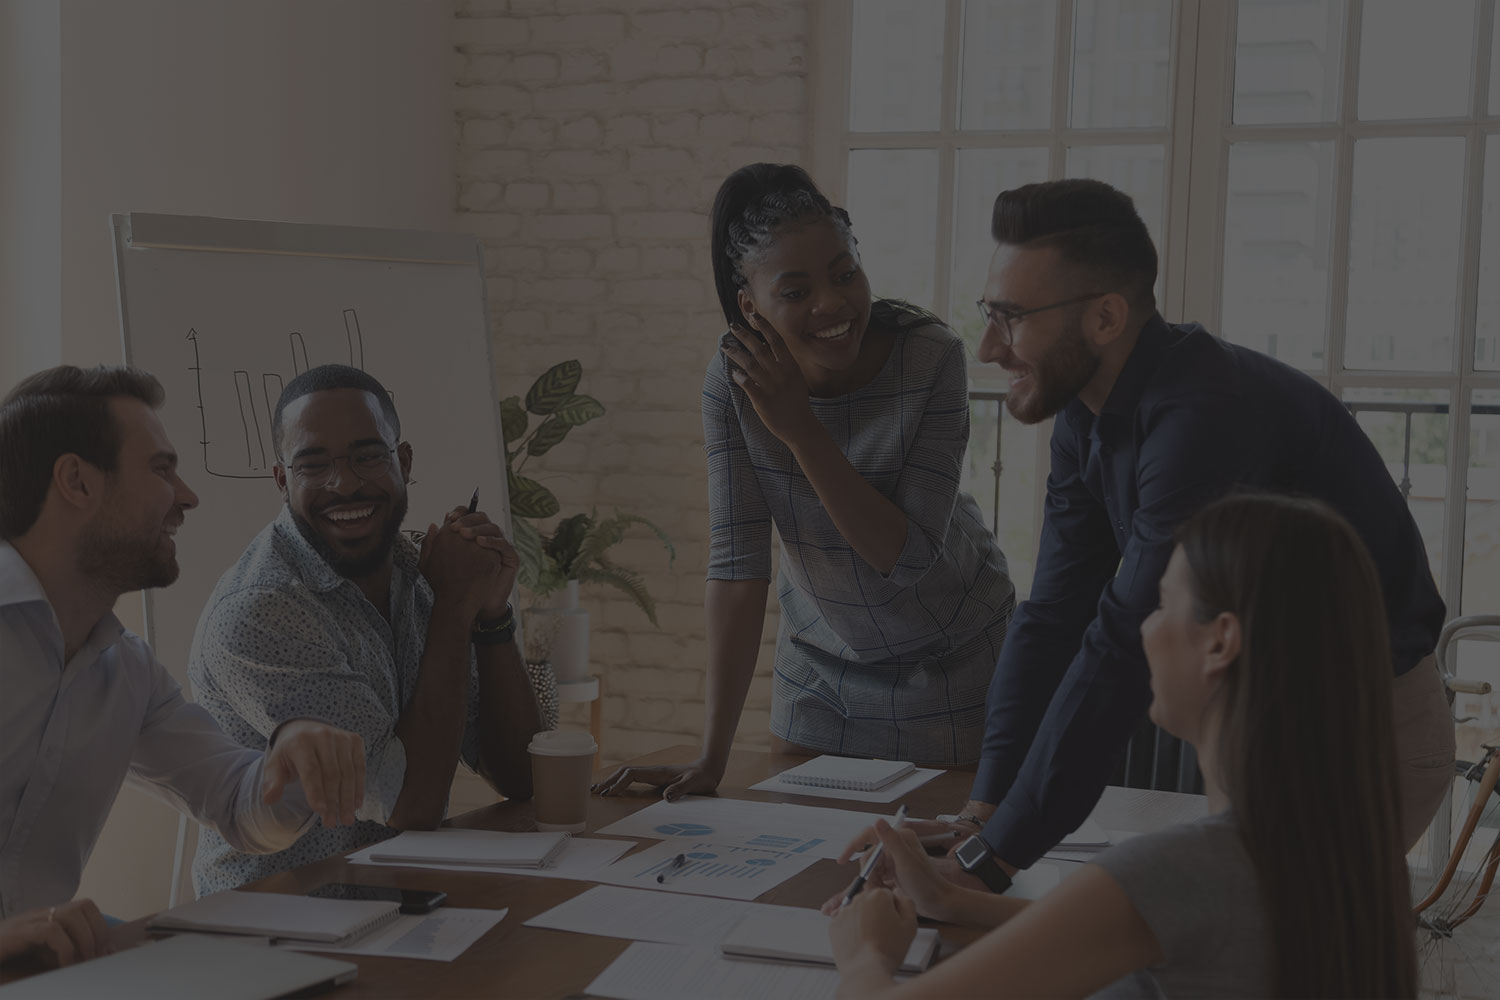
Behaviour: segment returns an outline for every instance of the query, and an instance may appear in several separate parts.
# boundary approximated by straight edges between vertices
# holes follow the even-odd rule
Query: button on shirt
[[[246,855],[209,830],[201,837],[194,864],[194,885],[200,894],[222,890],[394,836],[397,831],[384,824],[401,792],[406,766],[405,749],[393,730],[417,683],[433,601],[432,591],[417,569],[417,549],[402,535],[396,539],[388,621],[353,582],[338,574],[304,538],[286,508],[257,535],[238,562],[219,581],[200,618],[190,654],[189,674],[196,698],[237,742],[258,749],[282,722],[295,717],[315,718],[361,735],[366,756],[366,791],[357,824],[330,828],[317,825],[287,850],[260,856]],[[472,654],[467,716],[460,757],[471,769],[477,767],[478,675]]]
[[[1000,803],[983,836],[1001,859],[1024,868],[1076,827],[1093,807],[1150,700],[1149,677],[1138,626],[1157,604],[1159,580],[1170,557],[1175,528],[1209,502],[1237,487],[1300,494],[1322,499],[1350,521],[1372,554],[1384,592],[1397,676],[1433,651],[1445,614],[1417,526],[1376,449],[1345,407],[1315,380],[1265,355],[1223,342],[1195,324],[1170,327],[1157,315],[1145,327],[1099,416],[1075,398],[1054,423],[1043,529],[1032,593],[1015,614],[989,693],[984,744],[973,793],[977,800]]]
[[[291,844],[315,819],[294,783],[277,804],[267,807],[260,799],[262,754],[232,742],[201,707],[186,701],[179,686],[141,638],[127,631],[112,614],[99,621],[80,650],[65,663],[62,631],[38,579],[14,547],[0,541],[0,917],[64,903],[74,896],[83,870],[122,784],[128,780],[165,802],[192,815],[241,850],[276,850]]]

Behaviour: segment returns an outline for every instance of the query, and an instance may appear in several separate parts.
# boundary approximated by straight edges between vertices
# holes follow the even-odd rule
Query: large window
[[[1491,69],[1500,34],[1491,0],[832,0],[819,3],[813,172],[848,205],[876,293],[908,298],[938,311],[973,346],[980,328],[974,309],[989,261],[988,213],[995,193],[1028,181],[1077,175],[1103,179],[1131,193],[1158,243],[1162,265],[1157,297],[1169,321],[1198,320],[1227,339],[1264,351],[1308,372],[1350,405],[1409,499],[1451,614],[1500,610],[1500,64]],[[995,524],[1023,592],[1030,583],[1049,429],[1015,425],[994,399],[1005,389],[1001,372],[972,365],[975,418],[968,482]],[[1461,650],[1462,672],[1500,683],[1493,645]]]

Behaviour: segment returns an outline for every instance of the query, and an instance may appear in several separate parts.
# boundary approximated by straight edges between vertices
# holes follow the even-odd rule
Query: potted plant
[[[603,416],[606,409],[594,398],[577,392],[583,369],[576,359],[558,363],[538,377],[524,397],[511,396],[499,401],[506,448],[506,468],[515,546],[520,560],[519,583],[533,595],[536,603],[527,610],[527,660],[549,660],[559,683],[571,683],[587,678],[589,625],[587,611],[578,607],[578,588],[581,583],[607,584],[626,594],[656,626],[655,603],[639,574],[612,561],[609,552],[633,525],[650,529],[663,544],[672,562],[676,552],[668,536],[647,518],[617,511],[613,516],[600,518],[596,510],[560,519],[548,532],[538,525],[560,513],[560,502],[546,486],[522,474],[528,460],[541,457],[565,439],[572,429]],[[532,416],[544,418],[531,428]]]

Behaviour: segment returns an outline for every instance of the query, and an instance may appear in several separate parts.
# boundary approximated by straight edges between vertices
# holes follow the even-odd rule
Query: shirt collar
[[[0,541],[0,607],[38,603],[44,605],[57,635],[60,651],[62,647],[61,631],[55,613],[40,581],[24,558],[9,542]],[[92,628],[85,644],[102,650],[109,647],[125,633],[124,626],[112,612],[107,612]]]
[[[349,581],[335,570],[302,534],[293,517],[289,507],[284,504],[274,523],[274,530],[290,548],[298,574],[309,587],[318,592],[328,592]],[[393,551],[394,568],[398,574],[415,575],[417,567],[417,548],[404,533],[398,532]]]
[[[1136,342],[1106,400],[1100,416],[1128,416],[1134,413],[1162,357],[1172,340],[1172,332],[1158,312],[1153,314],[1141,329]],[[1094,413],[1079,399],[1075,396],[1064,408],[1064,417],[1072,428],[1080,433],[1088,433],[1094,421]]]

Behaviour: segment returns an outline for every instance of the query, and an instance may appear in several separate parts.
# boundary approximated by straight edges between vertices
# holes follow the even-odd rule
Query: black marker
[[[467,514],[472,514],[476,512],[479,493],[478,487],[476,487],[467,509]]]
[[[685,865],[685,854],[679,853],[675,857],[669,864],[665,870],[657,875],[657,883],[664,883],[668,875],[674,874],[679,868]]]

